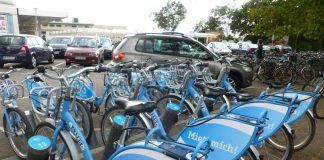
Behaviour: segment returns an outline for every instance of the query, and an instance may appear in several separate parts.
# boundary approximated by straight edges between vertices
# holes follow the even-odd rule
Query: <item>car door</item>
[[[43,39],[39,37],[35,37],[35,38],[38,43],[38,45],[40,49],[39,52],[40,50],[39,56],[40,54],[41,60],[45,60],[44,61],[49,59],[51,55],[51,51],[52,52],[48,45],[47,44]]]

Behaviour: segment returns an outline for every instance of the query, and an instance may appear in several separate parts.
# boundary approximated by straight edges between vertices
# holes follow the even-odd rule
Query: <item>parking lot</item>
[[[306,159],[316,160],[320,160],[324,159],[324,148],[322,144],[324,144],[324,139],[321,137],[324,133],[324,125],[321,120],[317,120],[317,129],[315,137],[312,143],[306,148],[294,154],[293,159],[299,160]],[[101,136],[99,136],[99,128],[100,124],[101,116],[97,115],[98,114],[93,114],[95,130],[97,133],[95,139],[98,143],[93,142],[93,147],[92,151],[96,158],[96,159],[100,159],[101,152],[103,149],[102,143]],[[9,67],[17,68],[21,68],[21,70],[16,72],[11,75],[12,79],[17,81],[21,81],[25,78],[27,73],[30,73],[34,71],[34,69],[25,69],[22,65],[14,64],[6,64],[1,70],[0,68],[0,72],[5,72],[9,70]],[[8,140],[3,133],[0,136],[0,159],[18,159],[13,155],[15,155],[9,146]],[[254,81],[252,86],[241,90],[242,92],[251,93],[257,95],[267,87],[258,81]],[[96,92],[100,94],[103,84],[103,74],[93,73],[92,72],[91,77],[95,85]],[[22,110],[27,111],[31,109],[31,103],[28,98],[28,94],[25,89],[25,98],[21,99],[19,103]],[[65,61],[62,59],[56,59],[52,65],[59,67],[65,66]],[[48,81],[52,84],[57,85],[54,81]],[[2,128],[2,118],[0,118],[0,125]],[[324,102],[320,102],[319,105],[323,106]],[[43,65],[49,66],[49,64],[45,63]],[[106,59],[105,63],[110,63]],[[1,116],[3,113],[1,110]]]

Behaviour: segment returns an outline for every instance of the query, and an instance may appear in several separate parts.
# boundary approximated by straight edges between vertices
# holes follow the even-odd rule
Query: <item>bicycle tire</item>
[[[294,139],[294,151],[298,151],[301,150],[309,145],[312,141],[315,135],[316,131],[316,127],[315,120],[312,115],[310,111],[309,110],[302,116],[306,116],[308,122],[308,126],[309,126],[307,130],[308,130],[307,136],[305,138],[304,137],[300,143],[294,138],[302,136],[297,133],[304,133],[306,132],[298,131],[297,127],[299,128],[302,127],[307,126],[303,123],[302,125],[301,122],[297,121],[291,125],[290,125],[294,131],[293,137]],[[296,127],[292,126],[295,124],[297,124],[297,126]],[[301,121],[303,117],[301,117],[300,119]]]
[[[167,128],[172,128],[168,131],[166,131],[169,135],[171,138],[175,138],[175,137],[179,131],[176,131],[180,128],[186,128],[184,127],[188,124],[186,123],[189,118],[194,112],[194,108],[190,107],[193,106],[188,103],[190,102],[184,101],[184,102],[183,106],[185,110],[180,114],[178,114],[178,119],[176,123],[172,124],[174,126],[170,127],[164,127]],[[181,98],[180,96],[174,95],[166,95],[159,99],[156,103],[157,107],[156,112],[157,110],[158,114],[163,113],[165,108],[166,107],[168,102],[175,102],[176,100],[176,103],[180,102]],[[165,126],[167,124],[161,123]],[[188,113],[190,114],[185,114]]]
[[[56,127],[50,123],[46,122],[42,122],[38,124],[35,130],[34,135],[40,135],[48,137],[52,142],[52,134],[49,133],[54,133]],[[77,147],[76,149],[75,143],[66,143],[69,141],[65,138],[66,137],[62,135],[62,131],[60,131],[59,136],[63,143],[66,147],[67,152],[69,157],[68,159],[74,160],[75,159],[79,159],[78,152]],[[52,132],[46,131],[48,132],[41,132],[43,128],[47,128],[51,130],[52,130]],[[52,158],[54,158],[50,156],[50,160]],[[64,158],[62,157],[56,157],[59,158]],[[59,142],[59,140],[56,141]],[[46,135],[44,134],[47,133]],[[56,147],[58,148],[57,145]],[[64,159],[66,159],[65,157]],[[48,135],[49,134],[51,135]]]
[[[320,119],[324,119],[324,108],[319,106],[320,103],[318,102],[324,99],[323,95],[324,93],[321,93],[320,97],[317,98],[319,98],[315,104],[314,103],[313,109],[313,113],[315,117],[315,118]]]
[[[107,142],[112,143],[113,143],[119,139],[109,140],[107,140],[107,136],[108,136],[111,130],[107,130],[112,128],[112,123],[114,123],[110,121],[113,119],[111,119],[113,115],[117,115],[115,113],[124,115],[124,111],[125,109],[119,106],[114,106],[116,107],[109,108],[107,112],[104,115],[101,121],[101,131],[100,131],[103,142],[103,144],[107,145]],[[148,125],[145,124],[143,119],[138,115],[134,117],[136,117],[140,122],[140,125],[144,126],[142,127],[145,128],[149,128]]]
[[[82,112],[81,116],[82,114],[81,120],[79,117],[79,119],[75,117],[76,112],[74,111],[70,111],[71,114],[73,118],[74,118],[80,128],[80,129],[84,136],[88,142],[91,137],[91,136],[93,133],[94,129],[93,124],[93,120],[90,112],[89,109],[88,105],[87,105],[83,102],[80,100],[76,100],[76,105],[78,106],[78,110],[76,111],[80,111]],[[80,124],[80,119],[82,124],[81,126]],[[71,113],[74,113],[74,114]]]
[[[266,143],[271,145],[271,148],[272,146],[274,150],[272,151],[276,150],[280,152],[284,151],[284,153],[282,157],[276,154],[272,156],[263,154],[264,156],[269,158],[270,157],[276,158],[282,160],[290,160],[292,157],[294,150],[294,143],[293,138],[291,134],[288,130],[288,129],[284,124],[277,132],[276,134],[281,131],[282,132],[285,139],[286,145],[286,147],[282,146],[282,145],[277,143],[272,139],[270,138],[274,138],[279,139],[277,135],[273,135],[273,136],[268,138],[266,141]],[[268,151],[267,153],[269,153]]]
[[[292,70],[287,66],[282,66],[278,67],[274,70],[273,75],[274,79],[276,82],[280,82],[282,84],[286,84],[292,81],[293,76],[292,74]]]
[[[9,143],[11,147],[18,157],[22,159],[26,159],[27,158],[28,144],[28,140],[32,135],[33,132],[32,129],[31,125],[28,120],[24,112],[17,108],[9,108],[8,107],[7,112],[10,119],[11,114],[14,112],[18,114],[22,121],[25,125],[24,131],[26,136],[26,142],[25,144],[19,143],[16,145],[11,134],[8,134],[11,132],[9,128],[6,127],[8,127],[6,118],[4,115],[3,120],[3,125],[6,137],[8,138],[9,142]],[[23,147],[25,146],[26,147],[25,151],[21,151],[18,146]],[[17,127],[22,127],[20,126],[14,126]],[[13,122],[10,123],[13,124]]]

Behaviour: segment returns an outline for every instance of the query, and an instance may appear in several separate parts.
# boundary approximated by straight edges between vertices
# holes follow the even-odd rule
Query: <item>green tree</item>
[[[248,14],[248,19],[256,24],[254,26],[252,29],[252,33],[263,35],[270,36],[274,33],[280,37],[287,35],[292,36],[302,36],[308,39],[320,40],[324,40],[324,11],[324,1],[318,0],[279,0],[262,0],[257,7],[250,8]]]
[[[197,26],[194,27],[194,31],[197,32],[206,33],[204,32],[209,32],[222,30],[221,26],[221,22],[218,18],[210,16],[209,16],[207,21],[201,21],[195,25]]]
[[[169,0],[166,5],[167,6],[163,6],[159,12],[153,12],[153,20],[157,25],[160,28],[169,31],[174,31],[178,27],[179,23],[185,19],[185,16],[187,11],[183,4],[181,2],[177,1],[173,1]]]

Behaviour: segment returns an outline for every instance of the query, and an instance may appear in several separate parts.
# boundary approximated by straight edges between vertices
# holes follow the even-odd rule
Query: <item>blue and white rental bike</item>
[[[212,151],[208,155],[208,159],[238,159],[246,156],[252,159],[258,159],[259,157],[257,152],[252,146],[254,153],[250,148],[251,145],[257,143],[255,142],[263,131],[263,124],[266,120],[266,112],[259,115],[259,118],[253,118],[238,115],[234,116],[219,115],[213,116],[209,115],[206,107],[203,102],[203,98],[197,93],[195,98],[198,102],[197,113],[192,110],[193,117],[198,117],[198,114],[203,114],[205,118],[192,119],[177,136],[175,140],[172,140],[167,134],[169,127],[167,127],[165,131],[165,126],[171,126],[175,123],[178,113],[182,111],[178,105],[168,104],[166,107],[170,109],[167,115],[162,110],[145,113],[151,111],[142,111],[143,106],[141,106],[144,102],[121,100],[117,100],[116,104],[120,107],[118,112],[111,116],[110,120],[121,127],[123,132],[120,136],[120,132],[115,132],[112,128],[108,134],[110,140],[105,146],[111,146],[111,148],[106,150],[107,151],[106,155],[110,155],[116,148],[118,152],[113,155],[125,150],[124,146],[127,139],[132,139],[133,137],[129,135],[129,130],[138,129],[131,124],[129,120],[132,116],[136,116],[142,124],[144,130],[161,130],[159,131],[167,142],[179,143],[183,145],[191,146],[199,146],[199,143],[205,139],[210,139]],[[206,90],[206,94],[216,95],[219,96],[223,94],[223,89],[216,89]],[[185,76],[185,84],[191,83],[195,81],[190,81],[192,75],[192,71]],[[166,147],[172,153],[172,150],[177,150],[177,148],[172,148],[172,146],[157,146],[164,151]],[[143,149],[143,144],[139,143],[135,143],[135,148],[142,146]],[[136,114],[129,114],[130,110],[136,112]],[[129,144],[130,148],[134,147],[133,143]],[[150,141],[150,136],[145,140]],[[138,104],[137,109],[134,105]],[[167,122],[171,124],[163,124]],[[209,132],[212,130],[216,130],[213,132]],[[177,155],[181,153],[173,153]],[[187,153],[182,153],[180,154],[184,155]],[[147,147],[144,143],[144,148]]]
[[[31,73],[33,74],[28,74],[24,80],[26,84],[27,90],[29,92],[29,96],[32,102],[32,111],[36,124],[37,124],[43,121],[47,118],[53,118],[56,116],[54,111],[56,105],[60,105],[61,101],[59,101],[55,94],[48,100],[48,94],[54,87],[50,85],[46,82],[45,77],[40,74],[37,74],[37,72]],[[72,111],[70,112],[73,116],[80,127],[86,139],[90,138],[93,131],[93,122],[89,110],[86,105],[82,101],[77,99],[74,107],[69,109]],[[63,72],[63,69],[54,67],[50,67],[51,71],[58,72],[60,71]],[[60,84],[64,87],[64,82]],[[68,78],[69,82],[72,80]]]
[[[1,100],[3,107],[3,111],[4,115],[3,120],[3,130],[5,134],[9,141],[10,146],[19,158],[23,159],[27,159],[27,152],[28,146],[27,144],[28,138],[32,136],[33,131],[31,125],[26,116],[24,112],[19,109],[18,102],[18,98],[23,97],[24,90],[22,85],[18,84],[12,80],[9,75],[15,70],[11,70],[7,72],[0,73],[0,91],[2,95],[2,100]]]

